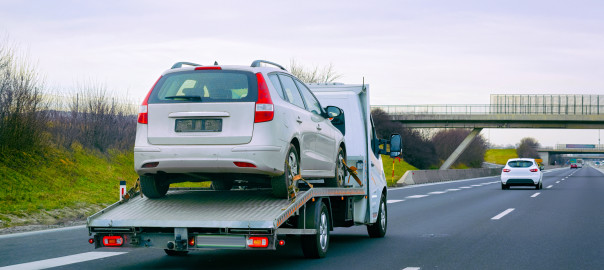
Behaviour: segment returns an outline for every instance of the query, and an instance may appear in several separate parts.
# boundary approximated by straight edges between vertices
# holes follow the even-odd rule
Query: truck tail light
[[[538,169],[534,168],[535,169],[530,169],[530,172],[538,172]]]
[[[151,93],[160,79],[161,79],[161,75],[152,87],[143,101],[143,102],[139,109],[138,119],[137,122],[141,124],[148,124],[148,100]]]
[[[261,73],[256,73],[256,75],[258,86],[258,98],[255,107],[255,118],[254,122],[257,123],[265,122],[273,120],[274,116],[274,107],[269,91],[266,81]]]
[[[124,241],[122,236],[104,236],[102,240],[103,245],[106,246],[122,246]]]
[[[503,169],[503,172],[510,172],[510,169]]]
[[[191,246],[195,246],[195,236],[190,236],[192,237],[189,237],[188,241],[188,245]]]
[[[247,241],[247,243],[248,247],[255,248],[267,248],[268,246],[268,237],[249,237]]]

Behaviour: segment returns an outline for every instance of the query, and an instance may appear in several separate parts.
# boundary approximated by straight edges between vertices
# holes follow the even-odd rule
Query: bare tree
[[[295,76],[305,83],[332,83],[336,80],[342,77],[342,75],[335,72],[333,65],[331,63],[327,66],[320,68],[316,66],[314,68],[308,69],[299,64],[293,59],[290,62],[289,71]]]
[[[521,139],[520,143],[517,148],[516,151],[518,155],[518,157],[523,158],[536,158],[536,159],[540,158],[539,154],[537,153],[537,149],[540,145],[536,139],[530,137],[526,137],[522,139]]]
[[[468,135],[472,131],[467,129],[446,129],[438,132],[432,137],[432,141],[436,150],[437,155],[440,160],[446,160]],[[480,135],[474,139],[458,159],[455,164],[466,164],[468,167],[477,168],[481,167],[484,160],[484,155],[487,149],[487,144],[485,139]]]

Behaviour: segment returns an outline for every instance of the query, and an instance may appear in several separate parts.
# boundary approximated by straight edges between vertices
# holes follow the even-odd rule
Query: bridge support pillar
[[[481,132],[482,128],[474,128],[462,142],[447,159],[442,165],[439,169],[440,170],[444,170],[449,169],[450,165],[451,167],[459,157],[465,150],[479,133]]]
[[[540,157],[543,161],[543,164],[546,165],[551,165],[550,162],[550,155],[549,151],[538,151],[538,153]]]

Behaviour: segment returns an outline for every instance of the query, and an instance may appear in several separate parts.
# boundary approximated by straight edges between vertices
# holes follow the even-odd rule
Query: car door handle
[[[299,117],[296,121],[301,124],[303,122]]]
[[[317,130],[321,130],[322,129],[319,124],[318,126],[317,124],[317,128],[316,126]]]

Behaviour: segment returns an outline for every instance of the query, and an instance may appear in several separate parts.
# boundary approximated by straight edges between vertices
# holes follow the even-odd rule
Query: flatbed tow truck
[[[311,258],[320,258],[326,255],[329,244],[329,233],[335,227],[367,226],[369,237],[385,237],[387,226],[387,214],[386,201],[387,195],[386,180],[380,154],[400,155],[402,138],[396,133],[388,140],[377,139],[370,115],[368,85],[312,84],[309,86],[323,106],[332,105],[342,108],[345,114],[345,122],[335,126],[344,133],[347,144],[347,163],[349,174],[343,187],[334,188],[320,187],[311,183],[301,184],[300,188],[293,187],[291,199],[274,198],[269,189],[260,189],[220,191],[185,189],[171,189],[165,198],[148,200],[132,190],[127,199],[120,200],[88,218],[87,223],[90,237],[89,242],[97,248],[108,247],[144,247],[164,249],[168,255],[184,255],[191,251],[208,249],[273,250],[285,244],[285,237],[289,235],[300,235],[304,256]]]

